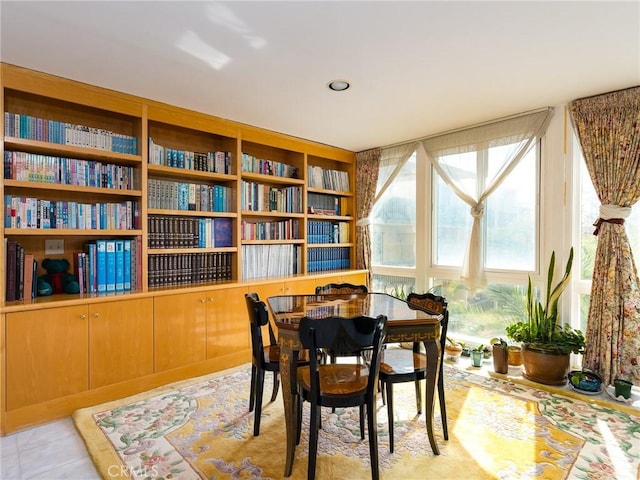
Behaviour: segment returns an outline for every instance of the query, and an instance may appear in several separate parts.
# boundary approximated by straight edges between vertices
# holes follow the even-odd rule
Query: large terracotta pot
[[[522,357],[524,369],[523,376],[528,379],[535,382],[550,385],[565,385],[568,380],[567,374],[570,368],[570,354],[562,354],[550,353],[529,347],[525,345],[522,349]]]

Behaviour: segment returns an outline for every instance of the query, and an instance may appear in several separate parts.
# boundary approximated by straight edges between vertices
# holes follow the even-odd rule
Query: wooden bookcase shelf
[[[251,357],[243,294],[256,290],[261,296],[314,291],[316,285],[334,282],[365,283],[367,272],[355,270],[355,153],[145,99],[2,63],[0,101],[4,178],[0,188],[4,221],[0,226],[3,242],[34,256],[38,266],[37,276],[45,273],[40,264],[46,258],[65,258],[73,268],[79,260],[96,259],[100,244],[131,247],[131,287],[112,291],[78,293],[38,297],[8,295],[7,278],[18,273],[5,247],[0,250],[0,332],[2,336],[0,383],[7,394],[0,397],[2,434],[66,415],[78,408],[128,395],[172,381],[245,363]],[[309,211],[319,194],[336,203],[333,215]],[[331,242],[311,236],[319,224],[342,231]],[[245,195],[249,187],[264,197],[253,206]],[[50,251],[50,239],[63,245],[62,253]],[[243,229],[260,231],[255,238],[243,238]],[[95,285],[95,278],[87,262],[86,281]],[[135,370],[122,362],[135,362]],[[63,377],[74,380],[65,386]]]

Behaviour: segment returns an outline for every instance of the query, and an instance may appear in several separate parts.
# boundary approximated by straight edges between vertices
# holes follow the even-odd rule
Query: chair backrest
[[[263,357],[263,352],[264,346],[262,332],[262,327],[268,324],[269,328],[270,344],[275,345],[277,342],[273,330],[269,321],[268,311],[265,303],[259,299],[258,293],[247,293],[245,297],[249,317],[252,348],[252,352],[254,356],[254,360],[258,360],[262,361]]]
[[[378,374],[380,362],[380,354],[386,335],[387,316],[381,315],[375,318],[364,316],[352,317],[348,318],[339,316],[316,319],[304,317],[300,320],[298,329],[300,340],[304,347],[312,351],[319,349],[328,349],[339,355],[371,348],[372,352],[367,391],[371,395],[377,387]],[[317,395],[319,391],[318,360],[315,355],[310,355],[312,394]]]
[[[317,286],[315,291],[316,295],[344,294],[364,293],[368,293],[368,289],[366,285],[356,285],[348,283],[332,283],[325,285],[321,286]]]
[[[412,292],[408,295],[406,300],[409,305],[423,309],[433,313],[443,314],[443,319],[441,323],[441,345],[444,346],[446,339],[448,324],[448,304],[445,297],[429,293],[420,294]]]

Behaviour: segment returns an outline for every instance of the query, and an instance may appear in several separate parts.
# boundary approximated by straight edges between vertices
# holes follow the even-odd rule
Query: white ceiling
[[[519,1],[307,2],[213,2],[7,1],[0,1],[1,61],[215,115],[220,117],[356,151],[392,144],[545,106],[557,106],[577,98],[640,84],[640,1],[577,1],[563,2]],[[327,90],[326,83],[332,79],[347,79],[353,86],[341,94]]]

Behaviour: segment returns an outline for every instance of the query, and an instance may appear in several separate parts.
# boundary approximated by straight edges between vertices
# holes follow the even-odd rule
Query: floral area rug
[[[445,364],[445,381],[449,434],[449,441],[443,439],[439,406],[435,406],[435,429],[441,455],[435,456],[430,449],[423,415],[416,415],[413,384],[398,384],[394,390],[395,428],[395,453],[389,454],[387,411],[379,399],[378,422],[380,475],[381,479],[558,479],[637,480],[640,476],[640,417],[629,412],[517,383],[478,375]],[[265,403],[259,437],[252,436],[253,414],[248,411],[250,368],[244,367],[166,386],[132,397],[74,412],[74,421],[102,478],[243,480],[284,478],[285,442],[284,417],[281,396],[274,403]],[[320,480],[348,480],[371,479],[368,442],[360,440],[357,409],[323,409],[316,476]],[[305,403],[301,441],[297,448],[291,480],[305,479],[307,475],[308,407]],[[272,375],[268,374],[264,392],[270,392]]]

